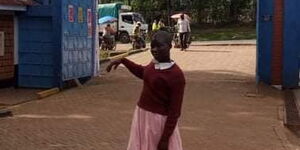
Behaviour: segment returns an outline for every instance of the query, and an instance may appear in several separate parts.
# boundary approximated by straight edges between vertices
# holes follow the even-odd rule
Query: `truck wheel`
[[[119,38],[121,43],[129,43],[130,41],[130,37],[128,33],[126,33],[124,32],[120,34]]]

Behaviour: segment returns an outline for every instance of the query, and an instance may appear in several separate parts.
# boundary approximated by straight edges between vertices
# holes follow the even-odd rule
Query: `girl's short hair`
[[[173,41],[172,35],[168,32],[160,30],[156,32],[152,37],[151,41],[151,45],[154,44],[161,44],[166,43],[164,44],[172,45],[172,39]]]

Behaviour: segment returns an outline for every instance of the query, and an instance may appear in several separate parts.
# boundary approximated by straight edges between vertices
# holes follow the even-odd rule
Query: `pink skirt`
[[[167,117],[162,115],[153,113],[145,110],[137,106],[135,110],[133,119],[131,129],[128,147],[127,150],[157,150],[157,148],[159,141],[164,129],[164,127]],[[170,136],[169,146],[169,150],[182,150],[182,143],[178,127],[177,125],[171,137]]]

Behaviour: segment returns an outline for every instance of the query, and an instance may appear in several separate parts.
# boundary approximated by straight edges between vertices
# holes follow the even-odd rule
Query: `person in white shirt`
[[[180,17],[180,20],[179,18],[177,23],[178,27],[178,31],[180,35],[181,49],[181,50],[185,50],[187,49],[188,35],[191,31],[190,24],[188,20],[184,18],[186,17],[184,15],[183,13]]]

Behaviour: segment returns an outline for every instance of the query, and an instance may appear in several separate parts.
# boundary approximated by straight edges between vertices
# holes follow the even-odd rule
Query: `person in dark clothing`
[[[137,77],[143,80],[143,89],[134,114],[129,142],[127,150],[182,150],[182,144],[178,126],[178,120],[180,116],[184,93],[185,83],[185,78],[183,73],[179,66],[170,58],[170,51],[172,47],[172,37],[168,32],[162,31],[157,31],[152,38],[151,45],[151,53],[154,59],[146,66],[139,65],[125,58],[119,59],[112,62],[107,68],[107,72],[117,68],[121,63],[133,74]]]

